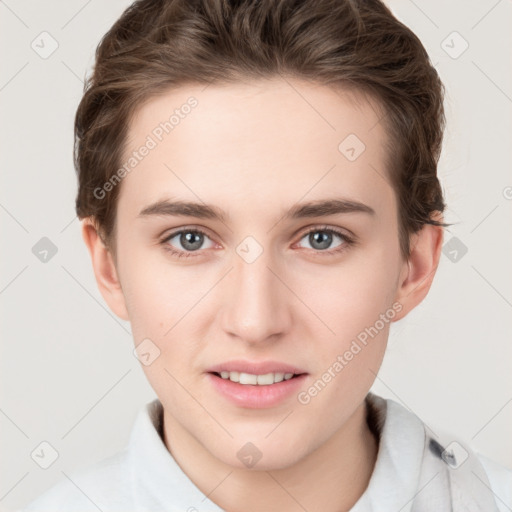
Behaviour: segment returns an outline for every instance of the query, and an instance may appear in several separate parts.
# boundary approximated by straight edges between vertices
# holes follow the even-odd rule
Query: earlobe
[[[124,295],[122,290],[114,260],[110,251],[106,246],[100,236],[97,228],[94,222],[91,218],[87,218],[82,221],[82,236],[90,255],[94,273],[98,287],[104,299],[112,311],[119,317],[124,320],[129,320],[128,312],[126,307]]]
[[[430,289],[438,266],[441,253],[443,238],[443,229],[442,227],[429,224],[425,224],[421,230],[412,236],[410,256],[403,266],[398,285],[396,300],[401,303],[403,307],[399,315],[395,317],[394,322],[404,317],[415,307],[422,302]]]

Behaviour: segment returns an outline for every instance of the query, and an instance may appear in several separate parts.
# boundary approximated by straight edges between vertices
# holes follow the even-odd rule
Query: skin
[[[442,228],[428,225],[411,237],[411,256],[405,261],[399,251],[397,204],[384,167],[386,134],[378,105],[365,96],[293,79],[278,78],[226,85],[192,85],[172,90],[143,104],[131,122],[127,154],[142,145],[154,128],[192,95],[199,103],[122,181],[115,230],[116,256],[103,244],[90,217],[82,222],[82,234],[90,253],[99,289],[114,314],[131,322],[135,345],[149,337],[162,353],[150,366],[141,366],[164,408],[165,444],[185,473],[209,498],[227,511],[298,510],[337,512],[350,509],[366,489],[377,457],[378,444],[366,425],[364,400],[382,363],[391,321],[306,405],[300,403],[296,395],[274,407],[256,410],[235,406],[214,390],[205,373],[210,366],[233,359],[282,361],[299,367],[309,374],[302,389],[306,390],[347,350],[356,336],[395,304],[402,306],[392,321],[403,318],[426,297],[438,265],[443,236]],[[163,198],[209,203],[225,210],[227,221],[171,216],[138,216],[141,209]],[[283,214],[298,202],[346,197],[374,208],[375,215],[356,212],[284,221]],[[179,227],[207,230],[202,247],[190,258],[177,258],[165,250],[162,240]],[[325,226],[355,235],[358,242],[334,253],[345,241],[335,234],[328,249],[320,249],[304,232]],[[337,149],[341,141],[354,132],[367,148],[353,163]],[[264,250],[252,264],[239,257],[235,248],[248,236],[253,236]],[[235,455],[249,441],[263,454],[260,462],[248,469]],[[167,242],[176,250],[186,252],[178,236]]]

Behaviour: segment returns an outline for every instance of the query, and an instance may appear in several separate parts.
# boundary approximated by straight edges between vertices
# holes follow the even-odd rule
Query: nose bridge
[[[229,299],[223,304],[224,310],[223,314],[224,330],[246,341],[253,342],[262,341],[285,330],[288,316],[286,298],[283,294],[283,285],[274,274],[275,263],[270,249],[265,249],[252,237],[247,237],[236,248],[233,257],[233,267],[228,280],[230,289],[227,295]]]

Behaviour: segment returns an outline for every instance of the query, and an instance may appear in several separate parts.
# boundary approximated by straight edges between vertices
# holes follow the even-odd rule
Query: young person
[[[26,511],[325,511],[508,511],[512,505],[512,472],[476,454],[465,444],[429,431],[415,415],[397,403],[369,392],[384,356],[390,325],[408,314],[429,292],[442,248],[444,199],[436,173],[444,129],[443,86],[419,39],[379,1],[319,0],[140,0],[129,7],[102,40],[97,50],[95,67],[77,112],[75,158],[79,184],[76,208],[99,288],[112,312],[131,323],[136,353],[158,398],[141,409],[126,449],[90,468],[79,470],[30,504]]]

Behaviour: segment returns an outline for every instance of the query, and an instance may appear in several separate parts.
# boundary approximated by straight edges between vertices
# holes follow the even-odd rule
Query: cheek
[[[165,389],[179,385],[172,379],[170,373],[183,382],[188,379],[195,362],[197,352],[200,348],[198,344],[202,337],[195,329],[200,328],[196,313],[205,301],[198,301],[208,290],[207,281],[196,273],[192,266],[185,268],[180,268],[167,262],[161,254],[156,256],[149,251],[143,252],[131,251],[124,262],[125,281],[123,285],[123,291],[129,313],[134,343],[142,351],[147,346],[149,351],[158,355],[150,365],[141,365],[146,376],[155,389]]]
[[[334,338],[344,343],[355,337],[359,332],[372,325],[392,306],[394,297],[396,293],[396,276],[394,270],[396,266],[396,262],[392,255],[381,249],[377,248],[373,251],[361,251],[348,258],[337,266],[325,267],[316,270],[314,274],[303,272],[300,280],[296,280],[296,286],[297,294],[307,298],[307,303],[329,329]]]
[[[317,295],[315,307],[322,312],[322,319],[335,332],[316,338],[314,352],[310,354],[309,360],[316,361],[315,374],[298,396],[298,401],[309,414],[322,415],[325,419],[324,428],[335,430],[339,424],[345,422],[347,411],[351,411],[363,400],[374,381],[382,362],[386,348],[390,325],[397,312],[390,300],[390,287],[388,280],[376,275],[366,274],[366,279],[358,279],[353,274],[354,283],[350,285],[348,277],[344,282],[344,288],[335,289],[334,282],[329,290],[331,300],[327,300],[327,295]]]
[[[315,407],[327,406],[329,401],[346,399],[347,394],[361,398],[371,386],[384,356],[390,326],[401,305],[392,303],[396,292],[396,276],[393,270],[396,266],[395,254],[377,248],[373,251],[361,252],[335,269],[331,269],[315,279],[316,286],[311,287],[311,279],[305,277],[302,283],[302,294],[309,287],[308,304],[313,311],[317,312],[324,325],[320,325],[316,319],[310,320],[317,322],[324,334],[316,337],[314,354],[310,354],[312,361],[317,361],[316,369],[320,380],[310,393],[319,395]]]
[[[180,318],[187,314],[193,307],[201,290],[200,278],[191,275],[192,271],[180,269],[176,266],[166,262],[163,251],[137,251],[130,248],[125,254],[123,269],[123,292],[130,317],[133,332],[139,336],[161,338],[167,335]]]

